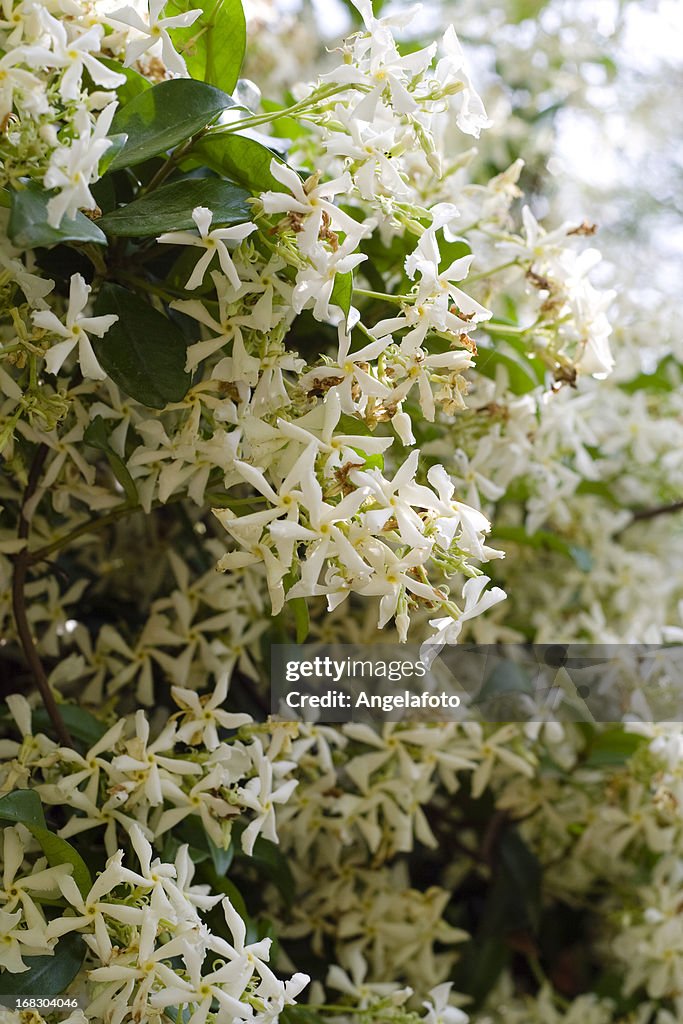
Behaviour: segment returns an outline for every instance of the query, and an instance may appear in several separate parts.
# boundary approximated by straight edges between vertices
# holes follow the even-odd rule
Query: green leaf
[[[372,469],[384,470],[385,463],[383,453],[378,453],[368,456],[364,452],[360,452],[357,448],[353,450],[366,459],[363,465],[363,469],[367,470]]]
[[[0,798],[0,820],[10,821],[28,826],[33,825],[44,828],[46,823],[42,806],[39,796],[34,790],[19,789]]]
[[[535,549],[547,549],[556,551],[572,559],[581,571],[589,572],[593,565],[593,560],[590,551],[580,546],[571,544],[559,535],[547,530],[538,530],[532,534],[528,534],[523,526],[496,526],[495,535],[497,541],[511,541]]]
[[[593,567],[593,557],[590,551],[582,546],[572,544],[568,544],[567,547],[568,552],[574,561],[577,567],[583,572],[589,573]]]
[[[669,392],[676,390],[680,387],[681,379],[681,364],[671,355],[667,355],[658,364],[653,373],[641,373],[632,379],[619,385],[622,390],[631,395],[641,389]]]
[[[307,134],[308,129],[304,124],[298,121],[293,117],[285,115],[270,123],[270,129],[271,134],[276,137],[288,140],[293,140],[301,137]],[[286,109],[286,105],[282,103],[264,98],[261,101],[261,108],[268,113],[272,113]],[[294,98],[290,96],[289,105],[294,104]]]
[[[439,266],[443,271],[448,268],[450,264],[463,257],[471,254],[472,250],[468,243],[461,239],[450,241],[446,241],[441,233],[439,240],[440,263]]]
[[[304,1005],[290,1005],[283,1008],[279,1015],[279,1020],[280,1024],[323,1024],[324,1019],[314,1011],[309,1009]]]
[[[50,865],[54,867],[63,864],[71,864],[73,869],[72,876],[82,895],[86,896],[92,887],[92,879],[88,868],[80,855],[72,845],[46,828],[33,824],[26,824],[29,830],[39,843]]]
[[[109,168],[115,170],[135,165],[167,151],[184,141],[209,124],[223,111],[234,104],[228,95],[212,86],[190,79],[179,78],[163,82],[137,95],[117,112],[111,126],[112,135],[122,133],[127,134],[128,140]]]
[[[455,983],[457,990],[472,997],[475,1010],[488,998],[497,980],[511,957],[511,951],[507,943],[499,937],[489,937],[474,939],[460,947],[460,956],[455,968]]]
[[[275,153],[255,140],[241,136],[228,134],[207,137],[199,141],[193,149],[193,155],[202,159],[208,167],[230,180],[242,185],[253,193],[259,193],[270,190],[282,191],[284,186],[270,173],[270,166],[273,158],[280,159]]]
[[[127,141],[128,136],[124,133],[108,136],[111,143],[112,143],[100,159],[98,167],[98,173],[101,178],[104,175],[120,152],[122,151]]]
[[[93,339],[95,354],[103,369],[124,392],[143,404],[152,408],[163,409],[168,403],[181,401],[190,386],[192,376],[185,371],[186,347],[182,333],[174,323],[132,292],[115,284],[104,284],[95,303],[95,315],[116,314],[119,318],[102,339]]]
[[[514,24],[530,19],[537,19],[543,9],[547,5],[547,0],[514,0],[509,10],[508,17],[509,21]]]
[[[539,926],[541,914],[541,885],[542,873],[539,861],[523,840],[515,828],[506,828],[501,837],[496,853],[494,882],[490,889],[482,916],[478,938],[497,938],[506,933],[527,930],[535,934]]]
[[[308,606],[306,599],[302,597],[292,599],[288,603],[293,613],[296,630],[296,643],[301,644],[305,642],[310,632],[310,620]]]
[[[250,207],[245,203],[250,194],[230,182],[222,181],[216,178],[185,179],[162,187],[102,217],[99,223],[109,235],[125,237],[137,237],[156,236],[166,231],[197,229],[192,217],[192,210],[198,206],[208,207],[214,212],[212,226],[246,222],[250,217]]]
[[[118,61],[100,56],[97,57],[98,61],[103,64],[109,69],[125,76],[126,82],[116,89],[119,103],[122,107],[127,104],[133,99],[141,93],[152,87],[152,83],[147,79],[132,68],[125,67]]]
[[[232,843],[225,849],[217,846],[207,834],[206,840],[210,855],[214,868],[218,875],[225,876],[231,865],[234,858],[234,847]]]
[[[218,87],[228,93],[232,92],[237,83],[246,48],[246,23],[241,0],[194,0],[190,3],[169,0],[165,9],[169,15],[188,12],[189,8],[202,10],[202,14],[190,27],[172,30],[173,43],[184,58],[191,77]]]
[[[491,379],[495,379],[498,367],[504,367],[507,372],[510,390],[515,394],[520,395],[525,394],[538,387],[542,383],[529,360],[518,359],[499,350],[486,347],[478,343],[478,354],[475,360],[475,368],[478,372]]]
[[[114,475],[123,488],[127,498],[131,505],[138,505],[139,497],[135,483],[122,458],[109,444],[109,436],[105,422],[100,415],[93,419],[84,432],[83,440],[93,447],[104,452]]]
[[[102,722],[84,709],[75,705],[67,704],[61,704],[59,708],[61,716],[71,736],[82,741],[88,748],[94,746],[105,733],[107,728]],[[43,707],[34,710],[32,717],[34,731],[43,731],[50,728],[50,718]]]
[[[295,890],[294,881],[287,858],[278,846],[260,835],[256,841],[249,861],[259,867],[268,878],[276,887],[287,904],[291,906]]]
[[[40,186],[34,183],[30,183],[20,190],[12,190],[10,198],[11,204],[8,232],[10,239],[18,248],[27,249],[52,246],[69,241],[106,244],[106,237],[97,225],[78,211],[74,219],[64,217],[58,229],[50,227],[47,221],[47,208],[49,200],[57,193],[44,191]]]
[[[17,974],[6,971],[0,972],[0,995],[55,996],[64,992],[79,972],[86,953],[86,944],[78,933],[74,932],[65,936],[57,943],[52,956],[23,957],[24,962],[30,970]]]
[[[587,767],[616,767],[624,765],[644,743],[644,737],[631,733],[626,732],[622,727],[615,727],[596,734],[589,748],[588,758],[581,763]]]
[[[0,819],[25,825],[39,843],[50,865],[54,866],[66,863],[73,865],[73,876],[82,894],[86,894],[92,886],[90,872],[79,854],[69,843],[52,832],[48,829],[41,802],[37,793],[33,790],[18,790],[0,798]]]
[[[349,272],[336,275],[330,298],[331,303],[338,306],[344,314],[345,330],[348,330],[348,319],[352,301],[353,289],[353,274],[350,270]]]
[[[373,432],[364,420],[346,413],[341,414],[338,424],[338,429],[340,434],[344,434],[352,436],[373,436]]]
[[[243,897],[235,885],[230,880],[219,874],[211,864],[203,862],[199,870],[199,874],[211,887],[213,891],[222,893],[228,897],[238,914],[246,923],[249,919],[249,915]],[[213,912],[218,913],[222,919],[223,928],[225,925],[225,920],[220,906],[213,908]]]
[[[479,703],[502,694],[521,693],[532,696],[534,692],[533,682],[528,673],[520,664],[509,660],[503,660],[496,665],[488,676],[477,696],[476,702]]]

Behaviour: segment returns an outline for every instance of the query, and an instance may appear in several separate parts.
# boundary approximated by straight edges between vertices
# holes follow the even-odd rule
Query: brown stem
[[[663,515],[672,514],[683,510],[683,500],[671,503],[637,511],[633,513],[631,522],[649,520]]]
[[[30,556],[27,543],[20,552],[15,556],[12,585],[13,610],[18,634],[27,664],[33,676],[60,743],[65,746],[74,746],[71,738],[59,711],[55,698],[36,648],[26,611],[25,594],[25,586],[27,573],[30,562]],[[38,446],[31,466],[19,516],[18,539],[28,541],[30,523],[25,514],[26,506],[35,493],[45,460],[49,450],[45,443]]]

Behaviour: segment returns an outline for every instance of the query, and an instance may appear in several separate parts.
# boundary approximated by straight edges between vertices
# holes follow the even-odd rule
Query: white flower
[[[365,86],[368,91],[353,108],[352,116],[358,120],[369,122],[374,120],[378,103],[384,99],[398,114],[413,114],[417,109],[417,103],[408,88],[416,77],[422,74],[430,64],[436,50],[436,44],[403,56],[400,55],[391,31],[392,25],[403,26],[411,22],[415,13],[415,7],[397,17],[381,19],[374,18],[370,0],[354,0],[354,4],[362,15],[367,31],[355,37],[351,62],[343,64],[323,76],[321,80],[347,85]]]
[[[157,238],[158,243],[187,245],[206,249],[198,261],[185,287],[191,290],[196,288],[203,282],[205,274],[214,256],[217,254],[221,268],[235,290],[240,287],[240,280],[226,245],[225,240],[235,240],[240,242],[258,228],[254,223],[249,222],[226,228],[217,228],[210,230],[213,215],[212,211],[204,207],[195,207],[192,212],[192,218],[197,226],[199,236],[187,231],[167,232]]]
[[[251,855],[257,837],[261,834],[272,842],[278,842],[274,804],[285,804],[298,784],[295,778],[283,783],[273,790],[273,765],[263,751],[260,740],[255,739],[249,750],[258,771],[258,776],[249,780],[244,787],[239,788],[237,795],[242,804],[255,812],[257,816],[247,827],[242,834],[241,841],[243,850],[247,855]]]
[[[290,193],[268,191],[262,194],[261,199],[265,213],[294,213],[306,218],[301,230],[297,231],[297,243],[302,252],[308,253],[314,250],[326,218],[332,228],[343,231],[348,238],[356,238],[356,243],[369,232],[369,225],[358,221],[343,212],[330,200],[337,194],[348,194],[352,184],[350,175],[346,172],[334,180],[318,183],[318,174],[303,182],[296,171],[274,158],[270,168],[271,174],[289,189]]]
[[[84,897],[72,877],[68,876],[59,880],[59,888],[70,906],[77,911],[76,915],[66,914],[62,917],[57,917],[50,921],[46,932],[50,938],[58,938],[75,930],[80,931],[85,928],[93,932],[104,949],[112,947],[107,937],[108,931],[105,917],[124,924],[141,926],[146,912],[144,907],[127,905],[120,902],[108,902],[102,899],[120,884],[128,880],[133,873],[122,867],[123,852],[119,851],[108,859],[105,869],[97,878],[88,893]]]
[[[455,644],[461,632],[463,623],[483,613],[507,598],[507,594],[500,588],[494,587],[485,592],[486,587],[491,581],[489,577],[483,575],[468,579],[463,587],[462,593],[465,600],[464,610],[455,617],[449,616],[430,620],[430,624],[437,632],[421,647],[421,658],[428,659],[429,664],[446,644]]]
[[[51,227],[58,228],[64,216],[74,217],[79,209],[94,209],[96,204],[88,186],[97,179],[100,158],[113,143],[107,136],[117,105],[114,101],[101,111],[93,130],[92,116],[86,107],[78,107],[73,120],[75,135],[69,146],[59,146],[51,153],[49,165],[44,177],[44,186],[49,189],[57,188],[61,192],[48,201],[48,222]]]
[[[376,469],[351,471],[350,477],[356,486],[365,487],[376,503],[380,506],[380,510],[364,512],[364,519],[373,531],[381,531],[392,517],[396,519],[397,529],[403,541],[414,548],[430,548],[430,540],[424,536],[424,525],[420,517],[414,510],[410,501],[403,498],[402,490],[406,485],[414,482],[419,458],[419,450],[414,450],[395,473],[392,480],[388,480]]]
[[[160,42],[163,62],[169,71],[179,76],[188,77],[187,67],[184,60],[175,49],[169,35],[169,29],[191,26],[201,15],[202,9],[193,9],[185,13],[165,18],[160,17],[161,13],[166,5],[167,0],[149,0],[149,24],[144,20],[134,8],[126,6],[111,13],[106,16],[108,21],[129,26],[141,33],[143,37],[131,40],[127,44],[125,66],[130,67],[148,50]]]
[[[445,55],[438,61],[435,71],[435,77],[439,83],[443,94],[458,93],[461,99],[460,107],[456,116],[456,122],[461,131],[478,138],[482,129],[489,127],[493,123],[486,114],[482,100],[472,86],[469,78],[464,70],[465,58],[453,26],[449,25],[440,44]]]
[[[69,39],[64,23],[59,21],[46,11],[42,12],[42,19],[51,37],[52,49],[36,45],[26,46],[19,48],[22,61],[29,65],[64,69],[58,89],[63,100],[79,101],[81,90],[81,81],[84,69],[88,71],[93,81],[107,89],[113,89],[125,82],[125,76],[109,69],[92,54],[100,51],[104,32],[101,25],[96,25],[74,38]]]
[[[448,1001],[452,986],[452,982],[445,982],[435,987],[428,993],[430,1001],[422,1004],[427,1010],[424,1019],[425,1024],[467,1024],[470,1017],[459,1008],[449,1005]]]
[[[213,693],[200,698],[196,692],[179,686],[172,687],[172,697],[183,712],[177,734],[177,740],[192,745],[200,743],[208,750],[215,750],[219,745],[217,727],[228,729],[235,729],[252,721],[248,714],[229,713],[223,710],[221,706],[226,700],[230,678],[225,672],[218,681]]]
[[[365,254],[354,251],[357,244],[357,239],[349,236],[335,252],[329,252],[320,245],[309,255],[310,266],[298,271],[292,299],[294,310],[298,313],[311,307],[316,320],[337,323],[344,317],[340,307],[331,302],[332,294],[337,274],[342,275],[352,270],[367,258]]]
[[[46,370],[53,374],[57,374],[74,347],[78,346],[78,354],[79,364],[84,377],[101,380],[107,376],[100,366],[91,345],[89,333],[101,338],[119,318],[114,314],[92,317],[81,315],[88,302],[91,289],[79,273],[71,276],[69,300],[65,321],[63,324],[51,310],[41,310],[32,314],[33,321],[37,326],[66,339],[52,346],[45,355]]]

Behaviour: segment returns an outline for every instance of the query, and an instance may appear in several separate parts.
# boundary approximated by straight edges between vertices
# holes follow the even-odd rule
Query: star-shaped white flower
[[[37,326],[65,339],[50,348],[44,357],[48,373],[57,374],[74,347],[78,344],[78,356],[83,377],[102,380],[106,378],[106,374],[99,365],[90,341],[89,333],[101,338],[118,319],[117,315],[111,314],[95,317],[90,317],[81,315],[88,302],[91,289],[80,274],[71,275],[69,302],[64,324],[51,310],[41,310],[32,314],[33,321]]]
[[[207,207],[196,207],[192,212],[192,218],[198,229],[199,235],[189,231],[181,231],[164,233],[156,239],[159,243],[188,245],[205,249],[186,284],[186,289],[195,289],[203,282],[205,274],[216,253],[222,270],[235,290],[240,287],[240,280],[226,245],[225,240],[241,241],[256,230],[256,224],[249,222],[226,228],[217,228],[210,230],[213,214]]]
[[[143,37],[131,40],[127,43],[125,66],[131,66],[148,50],[160,41],[163,63],[170,72],[183,77],[188,77],[187,67],[184,60],[175,49],[169,35],[169,29],[188,27],[193,24],[202,13],[201,9],[194,9],[182,14],[164,18],[159,17],[168,0],[149,0],[149,24],[145,21],[133,7],[126,6],[106,15],[108,21],[129,26],[141,33]]]

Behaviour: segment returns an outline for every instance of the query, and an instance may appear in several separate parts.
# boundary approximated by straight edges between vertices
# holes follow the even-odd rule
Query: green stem
[[[482,321],[476,326],[490,333],[513,334],[523,335],[531,331],[540,327],[541,325],[537,323],[524,327],[513,325],[509,325],[494,321]]]
[[[519,265],[517,259],[511,259],[505,263],[490,269],[467,277],[466,282],[468,284],[482,280],[492,276],[510,267]]]
[[[404,302],[412,302],[414,297],[403,295],[395,295],[358,288],[354,286],[353,290],[354,294],[360,295],[364,297],[400,304]]]
[[[97,519],[91,520],[58,537],[50,543],[34,551],[29,553],[29,562],[33,564],[41,561],[70,544],[73,541],[86,534],[96,532],[119,519],[140,509],[140,505],[132,505],[128,502],[123,503]]]
[[[17,632],[26,661],[40,693],[42,700],[60,743],[64,746],[74,746],[62,717],[37,650],[26,610],[25,591],[26,580],[31,559],[28,547],[28,539],[30,531],[30,522],[25,513],[26,505],[35,494],[49,449],[47,445],[40,444],[36,450],[30,470],[19,515],[18,539],[27,543],[15,557],[12,581],[12,603]]]
[[[192,293],[179,289],[166,288],[156,285],[152,282],[129,273],[117,270],[116,275],[117,279],[134,287],[141,289],[168,301],[180,298],[186,299],[191,297]]]
[[[570,1001],[561,996],[554,988],[547,977],[536,954],[529,952],[526,956],[527,963],[536,981],[541,988],[546,987],[550,989],[552,997],[558,1007],[563,1010],[567,1010],[570,1005]]]
[[[203,128],[174,150],[148,183],[138,191],[137,198],[140,198],[160,186],[172,172],[177,164],[189,153],[192,148],[210,129],[208,128]]]
[[[91,519],[70,531],[62,535],[43,547],[28,553],[28,563],[32,564],[42,561],[51,555],[67,546],[80,537],[88,534],[95,533],[128,515],[142,511],[142,506],[126,502],[115,507],[97,519]],[[256,502],[265,501],[265,498],[256,497],[245,499],[228,499],[223,495],[209,493],[205,496],[208,504],[217,507],[233,508],[237,510],[244,508],[251,508]],[[184,493],[171,495],[166,502],[156,501],[152,503],[151,510],[153,511],[181,501],[188,496]]]
[[[209,130],[211,137],[218,137],[225,135],[238,133],[244,130],[270,123],[284,117],[288,117],[299,113],[309,108],[339,92],[347,91],[350,86],[342,86],[334,85],[321,89],[305,99],[284,109],[256,115],[238,120],[231,124],[218,126]]]

